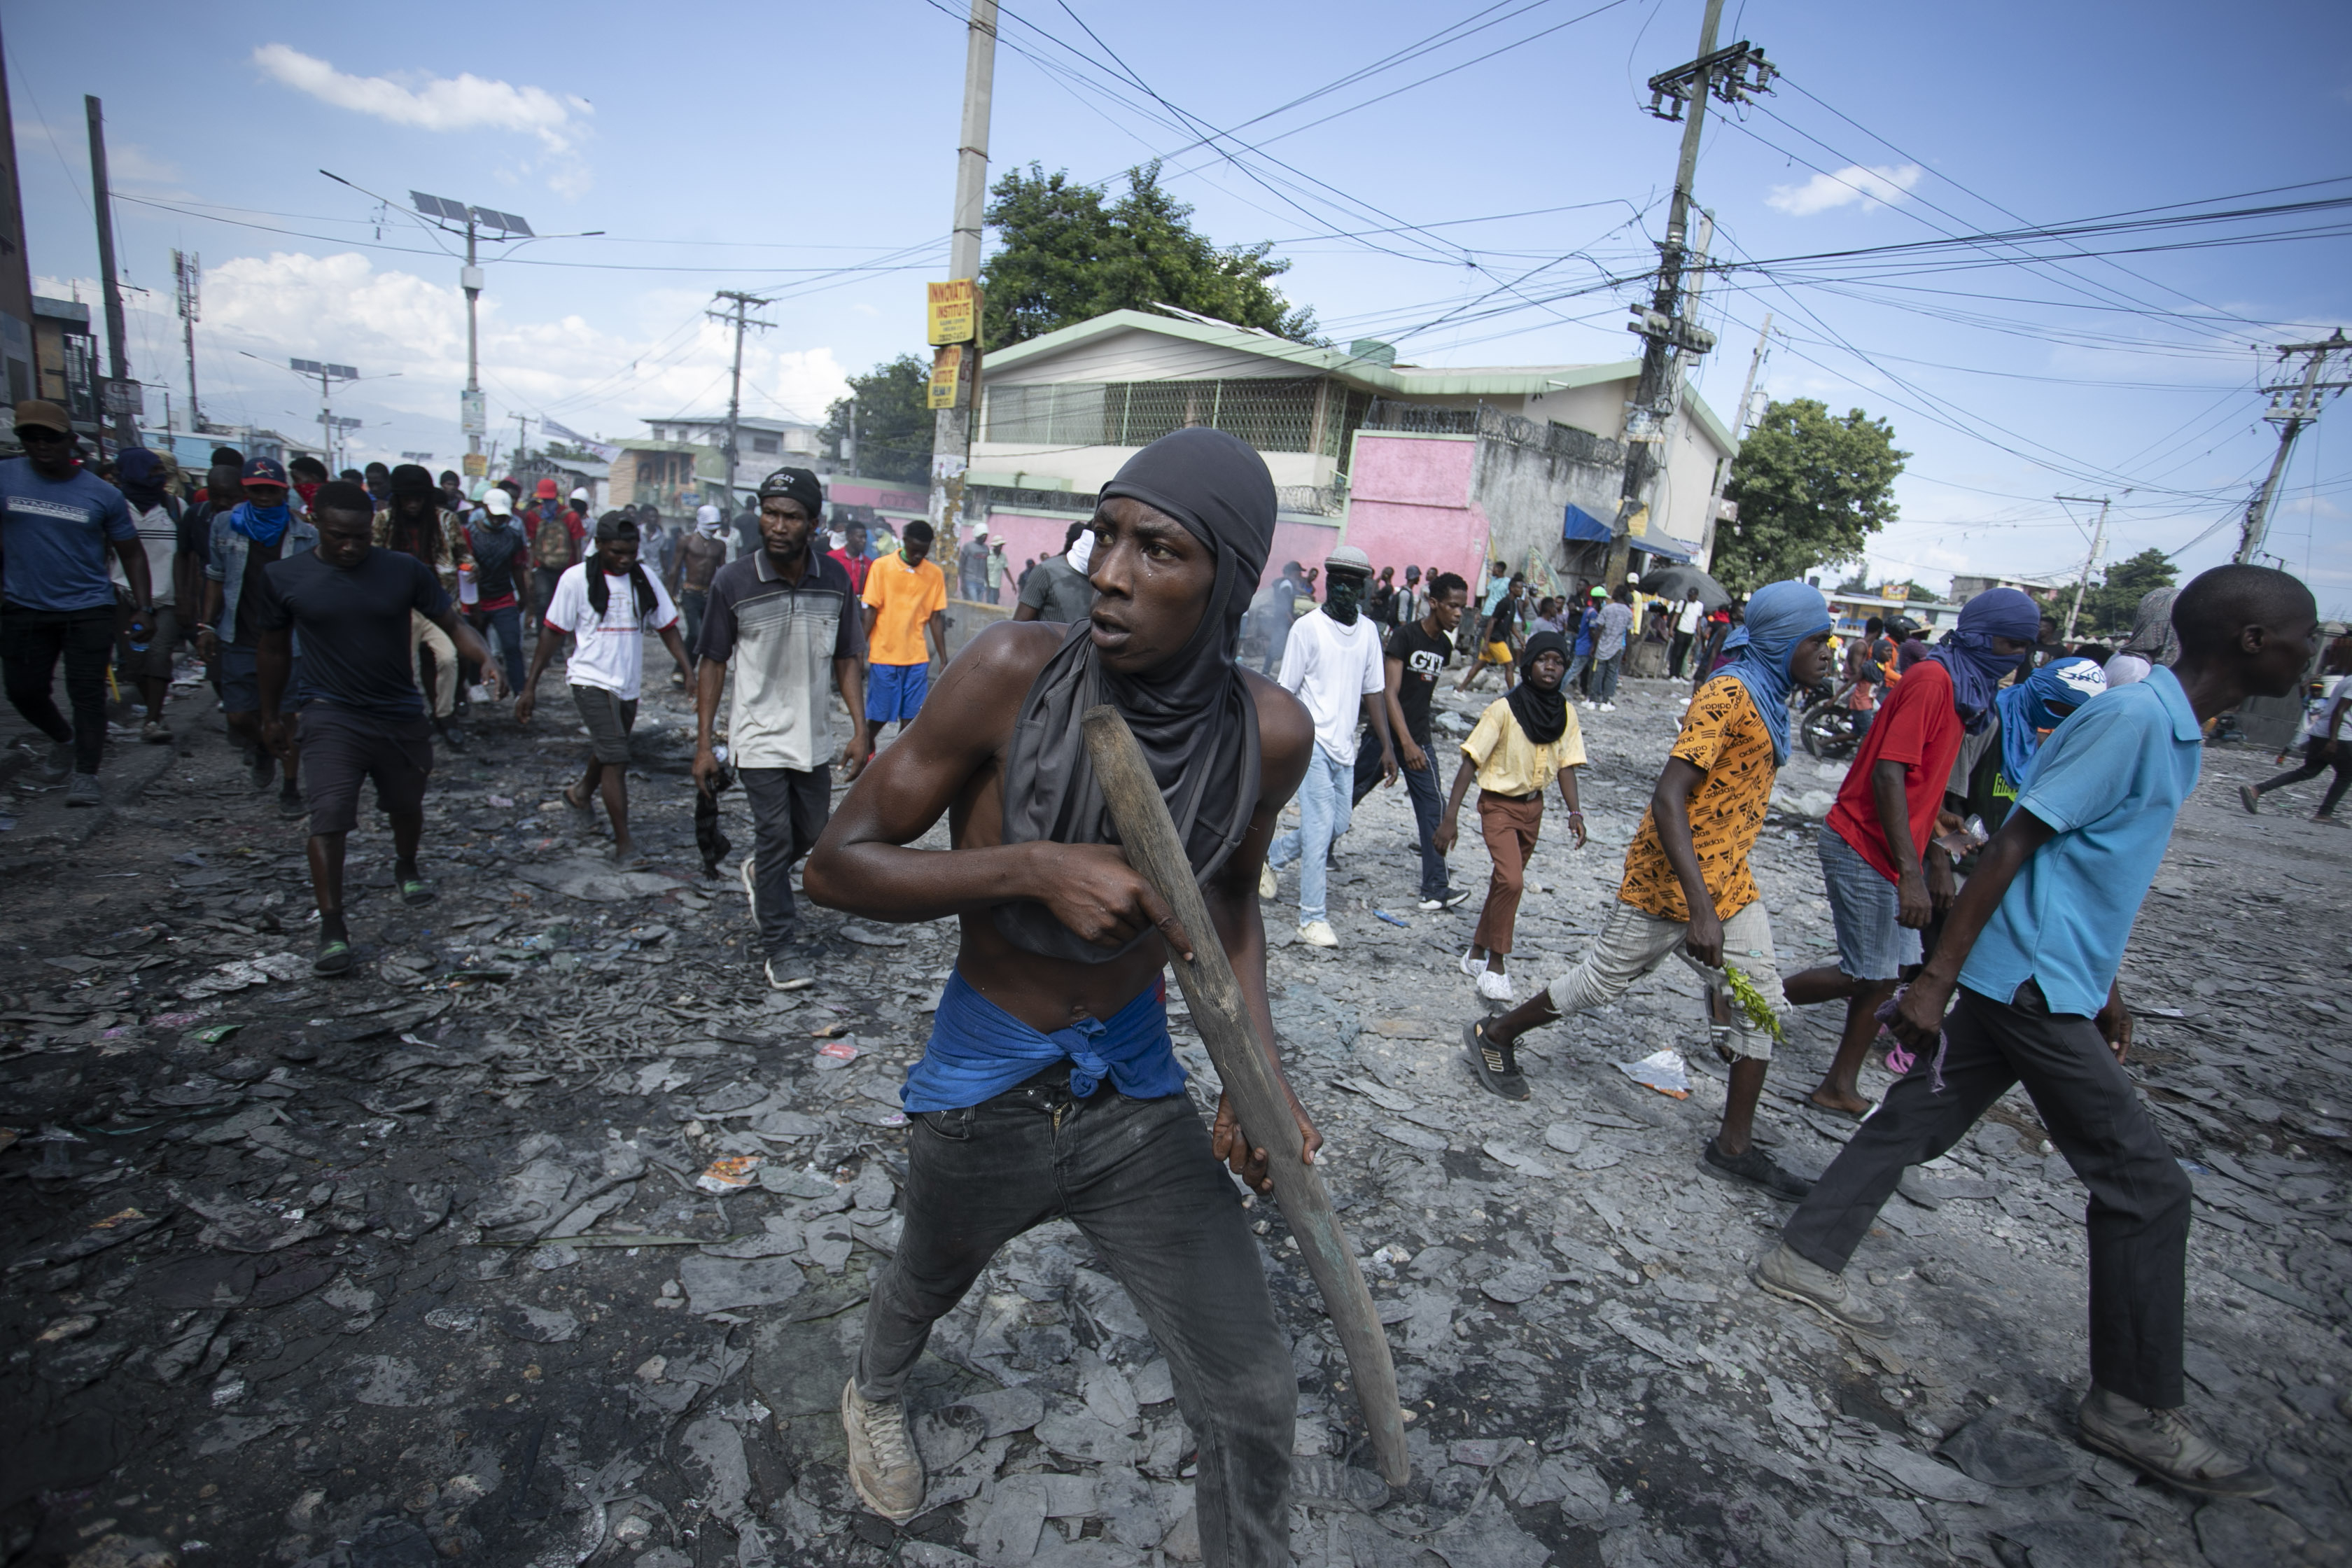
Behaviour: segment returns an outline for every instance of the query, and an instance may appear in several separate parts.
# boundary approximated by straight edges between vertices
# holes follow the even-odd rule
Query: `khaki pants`
[[[1474,945],[1489,953],[1509,954],[1513,948],[1516,917],[1524,889],[1524,868],[1538,839],[1544,807],[1541,793],[1516,798],[1481,792],[1478,801],[1482,835],[1492,862],[1489,888],[1473,939]]]
[[[453,641],[443,629],[420,613],[412,611],[412,677],[421,691],[425,690],[418,648],[429,650],[433,659],[434,686],[427,694],[432,718],[446,719],[453,710],[458,676],[457,656]]]

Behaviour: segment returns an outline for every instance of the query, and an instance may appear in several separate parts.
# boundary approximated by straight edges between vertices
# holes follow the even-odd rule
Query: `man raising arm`
[[[1200,1447],[1196,1496],[1202,1558],[1209,1568],[1287,1564],[1288,1480],[1297,1381],[1239,1200],[1218,1159],[1265,1186],[1264,1157],[1222,1104],[1212,1133],[1194,1112],[1169,1042],[1160,973],[1169,954],[1211,939],[1223,944],[1276,1075],[1255,878],[1281,807],[1304,773],[1314,731],[1296,701],[1234,663],[1240,621],[1272,539],[1276,496],[1262,458],[1229,434],[1188,426],[1144,448],[1101,491],[1089,571],[1098,596],[1084,626],[999,625],[981,633],[942,679],[940,699],[871,763],[810,857],[803,885],[814,900],[881,921],[960,917],[962,944],[928,1044],[901,1096],[913,1127],[899,1247],[875,1282],[856,1373],[842,1395],[852,1483],[875,1510],[902,1522],[922,1509],[926,1482],[901,1398],[933,1322],[954,1307],[1003,1242],[1052,1217],[1075,1221],[1125,1285],[1175,1373],[1178,1403]],[[1082,712],[1102,701],[1124,714],[1182,830],[1215,931],[1189,933],[1115,846],[1078,729]],[[945,813],[953,835],[948,852],[908,848]],[[1292,1100],[1309,1158],[1320,1140]]]

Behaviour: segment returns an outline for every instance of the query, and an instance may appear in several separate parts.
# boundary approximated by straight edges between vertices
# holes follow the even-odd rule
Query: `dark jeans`
[[[1675,633],[1672,638],[1669,658],[1669,679],[1679,679],[1683,678],[1686,660],[1696,634]]]
[[[532,567],[534,599],[540,619],[543,622],[544,616],[565,568],[541,565]]]
[[[1178,1405],[1200,1448],[1196,1503],[1205,1568],[1289,1565],[1287,1506],[1297,1384],[1286,1337],[1276,1323],[1258,1253],[1234,1185],[1211,1152],[1208,1131],[1187,1095],[1129,1100],[1106,1085],[1083,1101],[1071,1099],[1066,1063],[972,1109],[918,1114],[910,1132],[901,1242],[872,1291],[857,1371],[858,1389],[867,1399],[899,1397],[936,1320],[953,1310],[1003,1244],[1046,1220],[1066,1217],[1083,1232],[1130,1295],[1171,1371]]]
[[[115,639],[116,609],[110,604],[79,611],[43,611],[9,605],[0,607],[0,665],[5,665],[5,694],[17,711],[55,742],[74,742],[76,771],[94,775],[100,769],[106,736],[106,670]],[[73,721],[69,726],[54,701],[51,685],[61,655]]]
[[[2055,1145],[2088,1190],[2090,1358],[2092,1384],[2153,1408],[2176,1408],[2182,1404],[2185,1261],[2192,1189],[2132,1083],[2088,1017],[2050,1013],[2038,985],[2029,981],[2008,1005],[1963,988],[1946,1025],[1948,1043],[1942,1095],[1931,1093],[1933,1050],[1891,1089],[1878,1110],[1863,1123],[1789,1221],[1782,1237],[1793,1250],[1826,1269],[1842,1270],[1907,1166],[1929,1161],[1952,1148],[1995,1100],[2021,1079]]]
[[[520,607],[517,605],[509,605],[499,608],[475,611],[472,617],[478,630],[488,639],[495,637],[498,658],[505,681],[509,700],[520,693],[525,671]]]
[[[2301,765],[2253,786],[2258,795],[2285,785],[2310,779],[2332,768],[2335,773],[2318,809],[2319,816],[2332,815],[2352,782],[2352,736],[2339,738],[2332,756],[2325,751],[2326,741],[2306,737],[2304,749],[2305,761]]]
[[[699,636],[709,595],[709,590],[682,589],[678,596],[678,605],[684,624],[684,642],[690,665],[698,660]]]
[[[1443,815],[1437,772],[1441,757],[1426,734],[1412,737],[1427,758],[1427,765],[1418,773],[1405,766],[1400,752],[1398,772],[1412,801],[1418,832],[1421,858],[1421,898],[1445,898],[1449,889],[1446,858],[1434,848],[1433,835]],[[1352,801],[1358,805],[1381,783],[1380,752],[1375,739],[1367,731],[1360,735],[1352,786]]]
[[[755,905],[763,953],[772,957],[781,953],[795,933],[797,914],[790,879],[791,867],[812,849],[829,819],[831,776],[829,764],[811,770],[748,767],[738,770],[754,819]]]

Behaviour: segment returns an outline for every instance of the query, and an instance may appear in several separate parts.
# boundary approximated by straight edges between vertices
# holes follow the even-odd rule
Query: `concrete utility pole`
[[[117,387],[128,383],[124,309],[116,272],[108,172],[101,103],[98,97],[86,95],[85,100],[104,314],[109,340],[109,379]],[[136,445],[139,440],[134,416],[127,406],[113,414],[116,440],[122,447]],[[101,388],[101,413],[106,412],[107,390]]]
[[[174,249],[173,253],[178,313],[183,321],[188,379],[189,430],[193,433],[201,432],[202,425],[198,397],[194,328],[200,316],[200,258],[194,254]]]
[[[726,490],[724,510],[731,517],[736,502],[736,473],[739,447],[740,395],[744,337],[746,327],[769,328],[772,323],[748,318],[748,310],[772,302],[757,295],[720,289],[715,297],[730,304],[731,310],[706,312],[713,319],[732,324],[734,334],[732,370],[723,453]]]
[[[2097,567],[2104,555],[2105,528],[2112,498],[2060,495],[2053,499],[2063,501],[2070,500],[2085,503],[2096,499],[2101,509],[2095,529],[2090,553],[2083,568],[2061,637],[2062,642],[2073,641],[2089,577]]]
[[[2233,557],[2235,563],[2252,563],[2265,540],[2270,510],[2296,438],[2305,426],[2316,422],[2321,392],[2340,393],[2350,382],[2320,383],[2319,376],[2330,354],[2352,348],[2340,326],[2329,339],[2315,342],[2283,345],[2276,351],[2282,362],[2298,353],[2310,356],[2303,380],[2267,388],[2273,401],[2263,417],[2280,426],[2279,446],[2263,485],[2250,505],[2242,529],[2242,542]]]
[[[1759,49],[1744,41],[1718,50],[1716,45],[1723,0],[1706,0],[1696,59],[1651,79],[1651,113],[1664,120],[1684,120],[1684,132],[1655,289],[1649,308],[1639,312],[1631,329],[1646,339],[1635,395],[1626,410],[1624,479],[1604,576],[1612,587],[1623,581],[1631,550],[1631,524],[1665,458],[1666,426],[1684,356],[1700,356],[1714,348],[1714,335],[1689,324],[1684,315],[1683,273],[1689,256],[1687,238],[1692,192],[1706,102],[1710,95],[1726,103],[1740,102],[1748,92],[1766,89],[1775,71]]]
[[[967,66],[952,226],[950,280],[978,279],[986,194],[993,63],[997,33],[996,0],[972,0],[968,26]],[[960,520],[971,438],[972,414],[978,401],[982,342],[976,327],[973,339],[964,349],[954,404],[936,411],[930,495],[928,510],[944,552],[952,540]]]
[[[1718,466],[1706,511],[1699,554],[1702,563],[1711,565],[1712,552],[1717,531],[1720,508],[1727,481],[1748,426],[1755,386],[1766,357],[1774,313],[1766,311],[1732,425],[1733,454]]]
[[[478,226],[469,213],[466,225],[466,259],[461,271],[461,286],[467,300],[467,378],[461,404],[461,425],[467,440],[467,455],[480,456],[487,429],[486,409],[480,386],[478,368],[478,302],[485,280],[477,256]]]
[[[12,116],[7,94],[5,56],[0,58],[0,159],[5,159],[5,170],[0,170],[0,386],[12,403],[42,396],[34,347],[30,280]]]

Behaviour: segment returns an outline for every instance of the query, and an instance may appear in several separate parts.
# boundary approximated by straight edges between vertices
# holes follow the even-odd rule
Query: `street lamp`
[[[362,377],[355,367],[294,357],[283,367],[306,379],[317,379],[322,398],[319,418],[322,434],[322,446],[331,471],[335,466],[335,432],[360,428],[362,422],[355,418],[339,418],[331,411],[331,386],[338,382],[355,382],[362,379],[396,379],[402,373],[390,373],[383,376]],[[244,350],[239,353],[265,363],[277,363]]]

